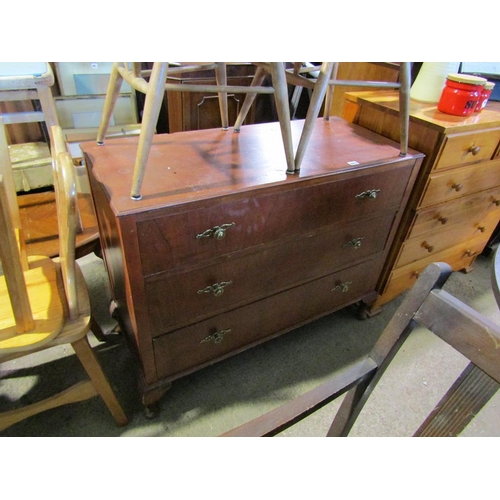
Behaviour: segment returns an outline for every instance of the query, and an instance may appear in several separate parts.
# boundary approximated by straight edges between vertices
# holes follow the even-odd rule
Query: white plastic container
[[[439,101],[441,94],[446,82],[446,78],[449,73],[457,73],[459,68],[460,62],[424,62],[415,81],[411,87],[410,94],[411,99],[428,103],[436,103]]]

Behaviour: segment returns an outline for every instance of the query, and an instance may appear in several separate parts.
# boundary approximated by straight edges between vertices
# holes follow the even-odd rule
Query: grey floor
[[[401,297],[384,306],[381,314],[365,321],[358,320],[352,309],[347,308],[269,342],[176,381],[161,401],[159,416],[152,420],[145,416],[136,387],[136,363],[119,336],[113,342],[99,343],[91,336],[93,346],[130,420],[128,426],[118,429],[104,405],[98,398],[48,411],[21,422],[2,432],[0,436],[15,436],[176,437],[205,437],[216,436],[292,398],[319,383],[337,369],[354,361],[368,352],[401,301]],[[418,329],[414,332],[377,388],[351,434],[358,437],[411,436],[427,413],[439,399],[466,364],[466,359],[427,331]],[[67,387],[70,383],[83,377],[83,373],[70,348],[56,348],[0,365],[0,406],[6,409],[15,407],[16,401],[27,403],[35,401],[45,394]],[[500,324],[500,312],[491,292],[490,278],[493,255],[478,257],[472,273],[454,273],[444,288],[460,299]],[[109,289],[102,261],[92,254],[79,260],[89,285],[94,314],[107,332],[116,325],[108,315]],[[341,401],[336,401],[279,436],[286,437],[322,437],[327,431],[332,413]],[[486,406],[462,435],[491,437],[500,435],[499,394]]]

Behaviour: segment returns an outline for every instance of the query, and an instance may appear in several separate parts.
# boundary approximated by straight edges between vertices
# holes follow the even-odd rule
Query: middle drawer
[[[384,215],[341,227],[335,230],[322,232],[290,240],[285,244],[274,245],[235,258],[230,255],[220,258],[217,262],[182,273],[167,275],[155,275],[145,279],[146,296],[152,323],[158,335],[220,313],[224,311],[318,278],[366,258],[373,254],[383,251],[394,219],[394,213],[385,213]]]

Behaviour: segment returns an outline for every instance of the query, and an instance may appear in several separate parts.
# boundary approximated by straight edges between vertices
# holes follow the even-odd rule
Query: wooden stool
[[[197,92],[201,91],[218,93],[221,111],[222,129],[228,129],[227,108],[227,92],[250,93],[254,95],[258,93],[274,94],[276,103],[288,170],[294,170],[294,163],[287,90],[284,67],[283,63],[269,63],[269,71],[272,75],[273,87],[262,87],[254,82],[252,86],[227,86],[226,63],[221,62],[217,63],[171,68],[167,62],[157,62],[153,64],[152,70],[142,71],[139,63],[114,63],[111,74],[102,119],[97,138],[98,144],[104,144],[104,140],[112,113],[123,81],[124,80],[136,90],[146,95],[138,148],[134,169],[131,192],[131,198],[138,200],[142,197],[140,192],[150,148],[155,130],[162,100],[165,91],[174,91]],[[217,85],[212,85],[166,84],[167,75],[208,68],[215,70]]]
[[[401,155],[406,156],[408,148],[409,109],[410,73],[411,67],[409,62],[400,62],[400,82],[392,82],[349,80],[336,80],[338,63],[334,62],[324,62],[319,66],[312,66],[302,67],[302,63],[293,63],[293,69],[286,69],[286,79],[289,84],[307,88],[312,90],[312,95],[297,149],[294,158],[294,165],[292,169],[288,168],[287,173],[295,173],[300,171],[300,167],[316,120],[319,115],[321,106],[325,100],[324,119],[329,119],[333,90],[335,86],[356,86],[386,88],[394,88],[399,89],[400,103],[400,133]],[[254,62],[258,69],[252,85],[260,85],[266,74],[272,72],[271,63],[259,62]],[[235,126],[236,130],[243,122],[256,94],[249,93],[244,101],[240,115]],[[306,78],[302,74],[318,72],[317,78]]]

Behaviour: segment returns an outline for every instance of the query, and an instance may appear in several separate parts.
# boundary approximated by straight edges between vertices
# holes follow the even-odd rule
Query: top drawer
[[[437,170],[454,167],[480,161],[491,159],[495,152],[500,141],[500,129],[491,129],[484,131],[480,131],[472,133],[454,134],[446,137],[444,147],[433,170]]]
[[[137,223],[137,230],[144,276],[169,270],[177,266],[197,263],[212,258],[297,235],[310,233],[325,227],[399,206],[414,165],[412,161],[367,170],[365,174],[349,178],[338,176],[338,180],[325,179],[323,183],[300,187],[296,185],[291,189],[241,198],[224,203],[224,199],[203,208],[194,203],[191,210],[170,215],[168,209],[151,212],[158,217],[150,217]]]

